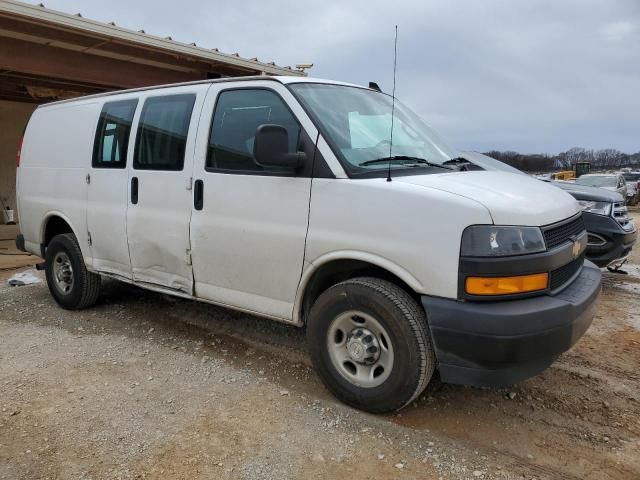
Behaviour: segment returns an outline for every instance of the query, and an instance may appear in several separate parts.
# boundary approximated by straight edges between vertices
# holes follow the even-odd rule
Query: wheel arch
[[[297,325],[301,326],[305,324],[310,308],[321,293],[331,286],[344,280],[358,276],[368,276],[385,279],[397,285],[419,301],[419,293],[424,289],[420,281],[407,271],[391,261],[385,258],[358,251],[332,252],[315,260],[303,273],[296,297],[293,314],[293,322]]]
[[[67,233],[72,233],[78,238],[77,232],[73,228],[71,222],[67,216],[60,212],[56,211],[52,211],[47,213],[41,225],[40,238],[41,254],[44,259],[45,250],[51,239],[57,235]]]

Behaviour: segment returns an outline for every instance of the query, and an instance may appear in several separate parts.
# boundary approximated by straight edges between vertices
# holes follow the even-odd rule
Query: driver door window
[[[235,173],[245,172],[250,173],[267,172],[278,173],[276,168],[266,168],[258,165],[255,161],[253,155],[253,143],[258,126],[265,124],[276,124],[284,126],[288,130],[289,150],[292,154],[297,151],[300,138],[301,127],[280,96],[271,90],[263,89],[238,89],[224,91],[219,94],[214,113],[207,151],[206,164],[207,170]]]

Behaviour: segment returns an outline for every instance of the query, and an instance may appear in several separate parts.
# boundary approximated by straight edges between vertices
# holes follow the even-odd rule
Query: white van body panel
[[[114,241],[114,239],[127,239],[126,220],[128,201],[128,172],[124,169],[92,169],[90,173],[90,184],[88,188],[87,211],[87,228],[91,235],[90,257],[87,262],[94,270],[115,275],[122,278],[131,279],[131,270],[128,244],[126,240]]]
[[[462,196],[397,180],[405,177],[398,177],[390,182],[383,178],[352,180],[326,179],[314,179],[310,213],[310,221],[305,258],[307,263],[304,277],[313,269],[331,259],[362,259],[386,269],[397,275],[418,293],[449,297],[457,296],[458,267],[461,233],[468,225],[493,223],[489,211],[479,202]]]
[[[219,93],[237,88],[234,84],[217,84],[210,89],[203,110],[206,121],[202,121],[198,133],[199,140],[195,157],[194,178],[204,181],[203,209],[193,211],[191,223],[191,236],[196,296],[202,299],[254,312],[259,312],[270,317],[291,321],[294,302],[303,266],[305,238],[307,233],[311,179],[303,177],[232,174],[205,170],[205,161],[211,125],[211,117]],[[277,93],[288,105],[311,139],[315,139],[318,132],[286,87],[271,81],[243,82],[243,88],[267,88]]]
[[[193,271],[189,256],[191,249],[189,233],[192,207],[192,182],[194,154],[199,120],[205,95],[210,85],[200,84],[163,89],[159,91],[149,90],[139,95],[139,104],[133,120],[134,128],[131,133],[130,153],[133,153],[138,133],[138,124],[145,101],[150,98],[187,94],[192,94],[196,96],[191,116],[182,171],[149,170],[135,169],[132,161],[128,161],[129,187],[134,177],[138,179],[138,203],[134,205],[129,201],[126,224],[132,274],[134,281],[157,285],[191,294],[193,290]]]
[[[470,171],[438,175],[424,175],[397,177],[393,181],[437,189],[476,200],[484,205],[491,213],[494,223],[498,225],[544,226],[571,217],[581,211],[577,201],[569,194],[559,189],[550,189],[549,185],[527,176],[495,171]]]
[[[90,164],[91,152],[100,103],[94,101],[89,102],[61,104],[35,110],[25,131],[20,166],[17,172],[17,190],[18,206],[21,216],[21,229],[30,252],[40,255],[40,245],[44,240],[46,220],[55,214],[66,219],[79,239],[87,240],[86,212],[87,188],[86,177]],[[91,258],[87,241],[80,241],[81,249],[85,258]],[[77,140],[70,141],[70,131]]]
[[[273,317],[291,319],[296,290],[299,282],[304,254],[304,243],[307,227],[308,205],[312,179],[245,175],[236,176],[210,172],[206,174],[203,211],[194,212],[192,226],[192,244],[196,297],[253,311],[258,311]],[[240,198],[251,198],[249,203],[241,202]]]

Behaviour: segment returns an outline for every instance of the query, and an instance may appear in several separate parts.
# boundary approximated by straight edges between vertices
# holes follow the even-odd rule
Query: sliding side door
[[[129,203],[127,215],[127,234],[133,277],[135,281],[192,294],[193,282],[190,252],[189,228],[192,201],[191,190],[192,162],[201,101],[207,86],[206,85],[151,91],[141,100],[142,106],[137,124],[134,155],[132,167],[129,171]]]

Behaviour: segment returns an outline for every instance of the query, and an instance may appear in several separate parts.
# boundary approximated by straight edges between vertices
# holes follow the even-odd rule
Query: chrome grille
[[[557,225],[552,225],[543,229],[544,236],[547,249],[552,249],[566,242],[572,241],[572,237],[580,235],[585,229],[584,221],[581,214],[575,218],[567,222]]]

